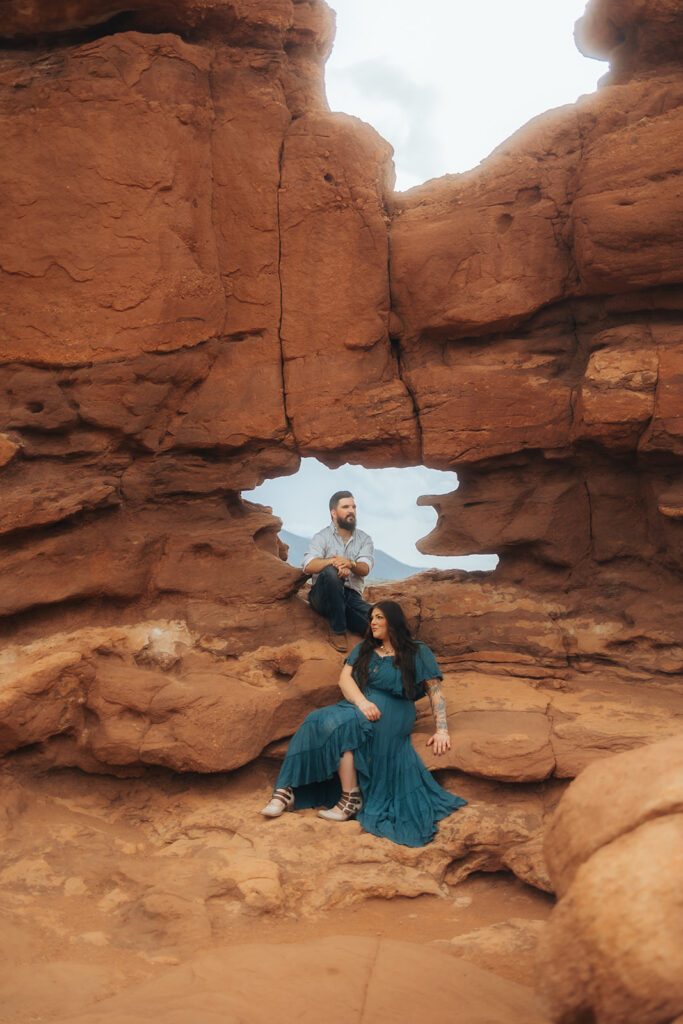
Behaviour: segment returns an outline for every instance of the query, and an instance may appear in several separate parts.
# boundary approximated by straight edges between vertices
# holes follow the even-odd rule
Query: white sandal
[[[293,810],[294,802],[294,794],[291,787],[276,788],[269,803],[259,812],[264,816],[272,818],[278,817],[286,811]]]
[[[360,789],[356,787],[349,792],[343,791],[337,804],[332,808],[319,810],[318,815],[323,818],[330,821],[341,822],[349,820],[355,817],[362,808],[363,802]]]

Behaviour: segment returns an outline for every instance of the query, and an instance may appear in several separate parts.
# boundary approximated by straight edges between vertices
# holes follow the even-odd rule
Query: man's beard
[[[349,532],[355,531],[356,525],[356,521],[354,516],[350,515],[346,519],[338,518],[338,525],[343,529]]]

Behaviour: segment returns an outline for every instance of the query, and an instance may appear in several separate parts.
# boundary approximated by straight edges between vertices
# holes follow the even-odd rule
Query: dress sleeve
[[[359,642],[349,653],[344,660],[344,664],[349,664],[352,666],[354,666],[358,658],[360,651],[361,645]]]
[[[425,681],[433,679],[443,679],[442,673],[434,655],[428,646],[419,642],[415,660],[415,691],[414,700],[418,700],[426,695]]]

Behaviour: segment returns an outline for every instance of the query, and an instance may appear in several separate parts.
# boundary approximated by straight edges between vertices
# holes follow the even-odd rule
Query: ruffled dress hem
[[[356,819],[367,832],[408,847],[420,847],[430,842],[438,830],[438,822],[466,804],[466,800],[447,792],[434,780],[412,745],[410,735],[415,719],[415,704],[403,696],[400,674],[388,657],[372,661],[371,676],[365,695],[380,708],[380,718],[372,723],[348,700],[311,712],[292,739],[276,783],[277,787],[290,786],[294,791],[295,809],[334,806],[342,792],[337,769],[345,751],[352,751],[364,804]],[[418,681],[441,676],[431,650],[420,644]],[[358,648],[347,659],[352,665]]]

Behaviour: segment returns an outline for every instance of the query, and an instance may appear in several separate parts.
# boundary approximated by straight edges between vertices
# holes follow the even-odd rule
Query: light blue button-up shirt
[[[349,559],[355,562],[361,561],[369,566],[370,572],[374,566],[374,546],[371,537],[357,528],[345,544],[335,525],[331,524],[314,535],[310,542],[303,561],[304,572],[309,562],[316,558],[330,558],[336,555]],[[344,585],[362,594],[366,579],[351,573]],[[318,574],[314,574],[312,580],[314,584]]]

